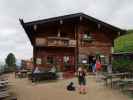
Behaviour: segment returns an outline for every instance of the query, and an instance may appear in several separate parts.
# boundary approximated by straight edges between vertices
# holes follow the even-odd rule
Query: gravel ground
[[[64,80],[60,80],[52,82],[45,82],[34,84],[36,83],[32,83],[26,79],[15,79],[14,75],[12,74],[10,74],[9,77],[8,76],[11,91],[17,96],[18,100],[132,100],[125,95],[124,95],[119,91],[110,89],[105,87],[102,82],[98,83],[95,81],[95,77],[90,75],[91,76],[87,76],[87,94],[79,94],[78,91],[71,92],[66,90],[66,86],[69,82],[73,81],[76,86],[78,86],[77,84],[77,80],[76,78]]]

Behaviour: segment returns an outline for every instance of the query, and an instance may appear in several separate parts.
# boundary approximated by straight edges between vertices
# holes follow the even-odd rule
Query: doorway
[[[92,65],[95,64],[95,56],[89,55],[88,58],[89,67],[88,70],[90,72],[92,72],[93,68],[92,70]]]

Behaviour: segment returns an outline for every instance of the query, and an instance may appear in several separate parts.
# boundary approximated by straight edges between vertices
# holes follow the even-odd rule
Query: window
[[[64,66],[64,70],[69,70],[70,66],[70,57],[68,56],[64,56],[63,58]]]
[[[87,63],[87,55],[83,54],[82,54],[80,55],[79,56],[79,62],[80,64]]]
[[[87,41],[90,41],[92,38],[90,34],[90,32],[88,32],[84,34],[83,39]]]
[[[49,64],[53,64],[54,63],[53,58],[53,56],[48,56],[47,59],[47,63]]]
[[[42,59],[41,58],[37,58],[36,60],[36,64],[42,64]]]
[[[80,35],[81,41],[81,46],[85,46],[85,47],[89,44],[90,44],[91,41],[92,43],[92,37],[90,32],[85,32],[80,34],[81,36]]]
[[[64,60],[63,58],[64,62],[65,63],[69,63],[69,56],[64,56]]]
[[[101,55],[100,54],[101,64],[108,64],[109,62],[109,58],[107,56]]]

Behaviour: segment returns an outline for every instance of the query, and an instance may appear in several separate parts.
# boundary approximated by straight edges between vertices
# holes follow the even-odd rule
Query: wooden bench
[[[0,80],[0,100],[2,99],[10,96],[8,92],[8,80]]]
[[[122,91],[133,94],[133,84],[129,84],[125,86]]]
[[[42,73],[31,73],[33,74],[29,75],[29,79],[33,81],[32,82],[40,81],[47,80],[56,80],[57,78],[57,77],[56,73],[50,72],[46,72]]]
[[[0,94],[0,100],[3,98],[9,97],[10,96],[8,92],[9,91],[1,91]]]

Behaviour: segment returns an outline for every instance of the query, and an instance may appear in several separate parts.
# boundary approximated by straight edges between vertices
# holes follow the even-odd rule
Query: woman
[[[86,77],[86,72],[84,68],[80,67],[78,69],[78,77],[79,89],[79,93],[84,94],[86,94],[86,80],[85,75]]]
[[[96,81],[99,81],[99,78],[102,65],[101,66],[100,60],[96,60],[96,65],[95,63],[96,71]]]

